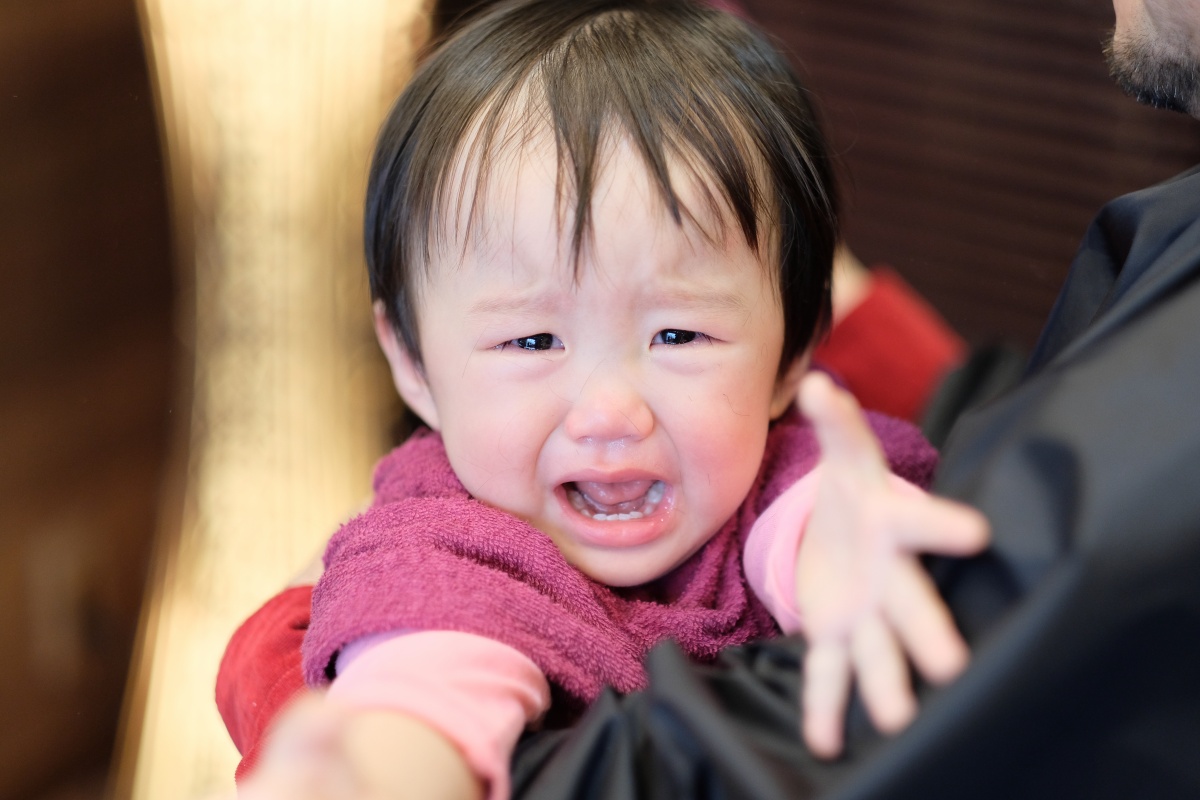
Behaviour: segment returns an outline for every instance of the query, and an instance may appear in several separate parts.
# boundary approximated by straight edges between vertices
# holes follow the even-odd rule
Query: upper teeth
[[[588,499],[572,485],[566,488],[567,496],[572,506],[583,515],[596,521],[624,521],[640,519],[653,513],[663,498],[665,491],[665,486],[662,481],[656,480],[651,486],[643,499],[640,509],[621,513],[607,513],[594,511]]]

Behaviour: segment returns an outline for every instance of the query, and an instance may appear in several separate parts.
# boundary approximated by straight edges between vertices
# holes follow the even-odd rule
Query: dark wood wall
[[[0,3],[0,647],[0,798],[31,797],[89,767],[103,769],[111,747],[141,596],[167,436],[171,378],[173,292],[165,197],[153,106],[132,0],[40,0]]]
[[[1029,346],[1035,339],[1088,222],[1105,200],[1164,179],[1200,161],[1200,123],[1184,116],[1138,106],[1111,84],[1099,46],[1113,22],[1112,5],[1104,0],[744,0],[752,16],[783,43],[803,69],[826,112],[827,125],[843,165],[848,241],[865,261],[892,263],[970,339],[979,342],[1005,340]]]

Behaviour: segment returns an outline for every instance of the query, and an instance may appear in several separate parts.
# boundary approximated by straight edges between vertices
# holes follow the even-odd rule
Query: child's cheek
[[[535,392],[529,387],[510,385],[498,392],[495,385],[477,385],[462,393],[455,416],[443,425],[443,435],[455,472],[471,494],[481,500],[519,515],[532,514],[538,461],[553,419],[553,409],[547,407],[554,399],[552,394]]]
[[[710,431],[711,451],[708,457],[714,462],[728,465],[730,469],[753,476],[757,473],[765,443],[770,420],[770,401],[773,390],[773,380],[757,369],[746,369],[730,375],[712,394],[705,419],[695,420],[696,429]]]
[[[708,392],[704,402],[692,404],[696,412],[691,418],[683,422],[683,430],[705,431],[705,436],[694,438],[693,449],[698,460],[704,461],[707,467],[727,472],[731,471],[756,473],[765,443],[769,420],[769,405],[759,396],[761,392],[746,389],[746,385],[733,383],[724,385],[714,392]]]
[[[712,399],[707,405],[712,416],[711,422],[720,426],[736,429],[753,428],[766,423],[774,390],[774,372],[763,366],[775,362],[758,359],[731,359],[709,372],[704,378],[706,394]]]
[[[539,403],[537,397],[528,397],[528,392],[514,392],[507,390],[505,402],[498,406],[490,424],[481,434],[483,440],[491,443],[492,461],[496,463],[498,470],[506,470],[528,474],[534,469],[546,438],[547,423],[551,415],[546,408],[544,400]]]

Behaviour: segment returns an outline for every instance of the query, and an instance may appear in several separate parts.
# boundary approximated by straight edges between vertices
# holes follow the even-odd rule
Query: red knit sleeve
[[[931,395],[947,372],[959,364],[965,356],[965,344],[936,311],[891,269],[876,266],[872,271],[870,289],[862,302],[834,326],[828,339],[815,349],[814,361],[834,373],[865,408],[912,421],[918,421]]]
[[[253,769],[267,730],[283,708],[305,688],[301,667],[301,643],[309,625],[312,586],[300,586],[287,589],[274,597],[242,624],[233,636],[225,651],[217,676],[216,693],[217,706],[234,743],[243,757],[235,775],[239,781]]]

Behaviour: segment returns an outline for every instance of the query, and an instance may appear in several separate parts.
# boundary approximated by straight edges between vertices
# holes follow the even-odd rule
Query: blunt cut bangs
[[[611,141],[624,136],[639,154],[666,208],[677,224],[696,217],[696,210],[683,208],[671,180],[672,164],[692,171],[713,216],[739,230],[753,251],[778,259],[776,282],[784,310],[785,332],[780,374],[829,324],[832,258],[838,239],[838,219],[832,169],[814,107],[784,58],[745,24],[731,15],[683,0],[528,0],[501,4],[469,22],[434,51],[399,98],[381,129],[369,177],[365,219],[365,239],[372,297],[383,301],[389,321],[415,362],[421,363],[416,316],[419,279],[448,242],[467,202],[467,226],[473,222],[493,158],[517,139],[547,132],[556,143],[560,220],[569,227],[575,263],[590,234],[592,194]]]

